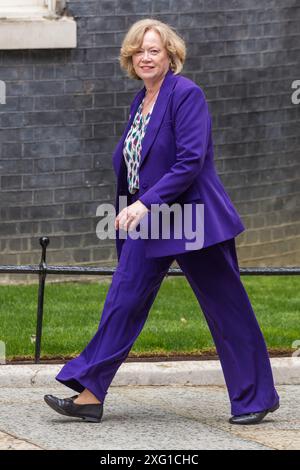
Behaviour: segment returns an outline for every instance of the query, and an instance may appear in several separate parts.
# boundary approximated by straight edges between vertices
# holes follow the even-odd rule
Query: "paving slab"
[[[88,423],[78,419],[65,417],[56,413],[44,403],[43,396],[48,392],[60,397],[70,396],[69,389],[61,384],[54,387],[0,387],[0,448],[19,449],[28,448],[45,449],[86,450],[90,449],[103,450],[133,450],[137,449],[152,450],[187,450],[250,449],[254,450],[291,449],[300,449],[300,387],[296,385],[282,385],[277,387],[281,400],[281,408],[274,413],[268,415],[260,425],[244,426],[231,425],[228,421],[230,414],[230,405],[226,386],[184,386],[180,385],[150,386],[131,385],[111,387],[105,401],[103,417],[101,423]]]

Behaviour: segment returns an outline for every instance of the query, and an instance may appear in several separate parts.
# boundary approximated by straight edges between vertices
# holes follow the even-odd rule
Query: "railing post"
[[[42,332],[43,315],[44,295],[44,291],[46,275],[46,270],[47,266],[46,261],[46,248],[49,243],[49,238],[44,236],[39,238],[39,242],[42,247],[42,251],[41,260],[39,266],[40,271],[39,272],[39,284],[38,297],[37,318],[36,333],[35,356],[35,363],[39,363],[40,359],[41,342]]]

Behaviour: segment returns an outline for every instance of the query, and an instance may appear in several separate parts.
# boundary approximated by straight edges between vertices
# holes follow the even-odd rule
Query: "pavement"
[[[228,395],[219,361],[213,361],[124,362],[120,367],[109,389],[105,400],[103,417],[101,423],[87,423],[79,419],[66,417],[58,414],[46,405],[43,399],[44,394],[49,393],[65,398],[74,394],[72,390],[57,382],[54,378],[63,364],[51,365],[46,364],[30,365],[0,365],[0,450],[16,449],[45,450],[138,450],[170,450],[174,449],[193,450],[249,449],[254,450],[300,450],[300,357],[271,358],[275,384],[280,397],[280,409],[273,413],[269,413],[259,425],[244,426],[232,425],[227,421],[231,414]]]

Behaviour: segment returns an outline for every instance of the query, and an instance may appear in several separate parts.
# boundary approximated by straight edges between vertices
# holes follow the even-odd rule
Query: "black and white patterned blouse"
[[[151,108],[147,115],[143,118],[142,112],[143,104],[146,97],[144,97],[136,113],[135,117],[127,135],[124,142],[123,153],[127,168],[127,180],[129,193],[134,194],[139,188],[139,166],[141,154],[142,146],[142,141],[144,137],[149,120],[153,109],[154,103]]]

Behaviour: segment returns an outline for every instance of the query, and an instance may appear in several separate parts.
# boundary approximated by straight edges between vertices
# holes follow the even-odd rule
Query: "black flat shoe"
[[[73,401],[79,396],[77,395],[69,398],[63,399],[58,398],[52,395],[45,395],[44,398],[45,402],[54,410],[59,413],[63,415],[72,417],[81,418],[86,421],[91,422],[100,422],[103,414],[103,403],[97,404],[77,404]]]
[[[229,421],[232,424],[241,424],[246,425],[253,424],[257,424],[262,421],[265,416],[270,412],[273,412],[279,408],[279,404],[278,402],[275,406],[269,409],[259,412],[254,412],[247,414],[239,415],[235,415],[230,418]]]

